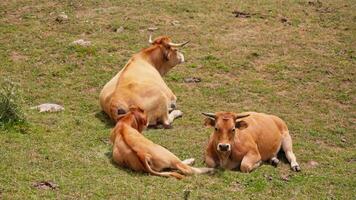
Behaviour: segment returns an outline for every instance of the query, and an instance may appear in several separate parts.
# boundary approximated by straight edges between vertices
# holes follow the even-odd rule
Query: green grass
[[[356,49],[355,2],[350,0],[330,1],[315,4],[300,0],[274,1],[156,1],[152,2],[132,1],[13,1],[5,0],[0,2],[0,81],[8,79],[19,84],[24,98],[22,105],[29,125],[22,131],[18,128],[0,129],[0,199],[182,199],[185,192],[190,191],[189,199],[256,199],[273,197],[279,199],[356,199],[356,169],[355,132],[356,114],[355,97]],[[188,62],[175,68],[164,78],[178,97],[178,106],[185,113],[184,117],[174,122],[174,130],[149,130],[144,133],[149,139],[166,147],[182,159],[196,157],[196,166],[202,166],[203,148],[212,130],[203,128],[202,111],[211,112],[225,110],[240,112],[251,110],[276,114],[285,120],[290,128],[294,143],[294,150],[303,171],[299,173],[293,173],[285,162],[276,168],[265,164],[250,174],[220,170],[214,175],[191,176],[180,181],[141,174],[117,167],[110,161],[111,147],[106,143],[113,125],[100,110],[97,98],[103,85],[122,68],[132,54],[147,46],[148,27],[158,27],[153,36],[169,35],[176,41],[191,40],[190,44],[182,50]],[[28,108],[46,102],[52,102],[64,105],[65,112],[41,114]],[[42,190],[32,187],[33,182],[51,180],[60,186],[55,190]],[[71,42],[78,39],[90,40],[92,45],[88,47],[72,46]],[[251,19],[235,18],[232,12],[237,10],[251,13]],[[184,83],[183,78],[191,76],[202,77],[202,82],[194,84]],[[70,20],[59,23],[54,20],[60,12],[65,12]],[[312,169],[307,163],[312,159],[320,164]],[[113,31],[122,26],[124,31],[119,33]],[[172,26],[173,20],[178,20],[180,25]],[[282,23],[280,18],[286,18],[288,23]],[[288,182],[281,179],[288,175]]]
[[[21,94],[15,83],[12,82],[7,80],[3,80],[0,84],[0,128],[10,128],[17,125],[24,125],[26,120],[25,121],[25,116],[20,106],[21,104]]]

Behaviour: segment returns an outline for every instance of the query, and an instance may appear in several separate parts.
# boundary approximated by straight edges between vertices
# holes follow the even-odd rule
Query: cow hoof
[[[163,128],[166,129],[172,129],[174,127],[172,125],[168,124],[169,125],[163,124]]]
[[[172,102],[170,106],[170,109],[175,110],[176,108],[176,103],[174,102]]]
[[[218,171],[216,169],[212,168],[210,169],[208,174],[214,174]]]
[[[148,128],[151,129],[162,129],[162,126],[160,125],[155,124],[153,125],[149,125]]]
[[[302,171],[301,170],[300,166],[298,165],[294,165],[296,166],[292,166],[292,170],[298,172]]]
[[[272,166],[277,167],[280,161],[278,161],[280,160],[275,157],[270,160],[270,161],[272,165]]]
[[[182,161],[182,162],[187,165],[193,165],[195,163],[195,159],[194,158],[191,158],[187,159]]]
[[[216,173],[217,171],[213,168],[201,168],[205,171],[202,173],[204,173],[212,175]]]

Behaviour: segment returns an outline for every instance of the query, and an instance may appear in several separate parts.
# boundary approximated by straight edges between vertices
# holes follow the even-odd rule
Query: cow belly
[[[277,135],[277,138],[275,134],[275,136],[270,136],[272,137],[266,140],[262,140],[259,142],[257,144],[259,152],[260,152],[261,158],[263,161],[267,161],[269,160],[277,154],[279,150],[281,145],[282,139],[281,137]]]
[[[263,161],[266,161],[270,159],[275,156],[278,152],[280,148],[282,140],[282,135],[278,127],[275,123],[272,118],[271,119],[268,115],[262,114],[255,114],[254,119],[255,119],[255,123],[253,129],[249,129],[253,132],[253,137],[256,144],[257,144],[258,150],[260,154]]]

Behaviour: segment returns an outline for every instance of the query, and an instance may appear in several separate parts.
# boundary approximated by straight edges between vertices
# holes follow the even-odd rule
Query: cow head
[[[209,127],[214,127],[214,133],[212,134],[213,140],[213,144],[219,154],[230,154],[236,132],[236,128],[242,130],[248,126],[246,122],[241,119],[242,118],[249,116],[249,114],[238,114],[231,112],[219,112],[215,113],[201,113],[207,117],[205,120],[205,125]]]
[[[140,133],[141,132],[147,127],[148,123],[147,116],[143,109],[140,108],[136,106],[131,106],[129,110],[132,115],[134,116],[137,126],[136,130],[137,129]]]
[[[161,36],[152,41],[152,39],[151,34],[149,38],[149,42],[152,46],[144,50],[144,51],[148,56],[153,65],[155,66],[160,73],[162,75],[166,74],[170,69],[179,64],[184,62],[184,57],[182,53],[178,51],[177,47],[182,47],[188,43],[189,41],[181,43],[173,43],[169,37],[165,36]]]
[[[130,124],[130,126],[138,130],[140,133],[147,127],[148,123],[147,117],[146,113],[142,109],[137,106],[132,106],[129,108],[129,112],[121,116],[120,117],[118,123],[123,123]]]

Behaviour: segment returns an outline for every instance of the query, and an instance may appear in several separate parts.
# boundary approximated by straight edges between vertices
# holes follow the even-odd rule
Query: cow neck
[[[219,159],[219,163],[221,167],[225,168],[228,164],[231,159],[231,156],[232,152],[227,152],[229,153],[219,153],[217,154]]]
[[[164,59],[164,54],[161,46],[153,46],[143,51],[144,55],[149,63],[159,72],[161,76],[164,76],[170,69],[170,67],[166,66],[164,62],[166,59],[165,57]]]
[[[136,119],[135,116],[134,116],[130,114],[129,116],[128,114],[128,116],[121,119],[118,123],[122,123],[123,126],[128,126],[137,130],[138,130],[138,124]]]

